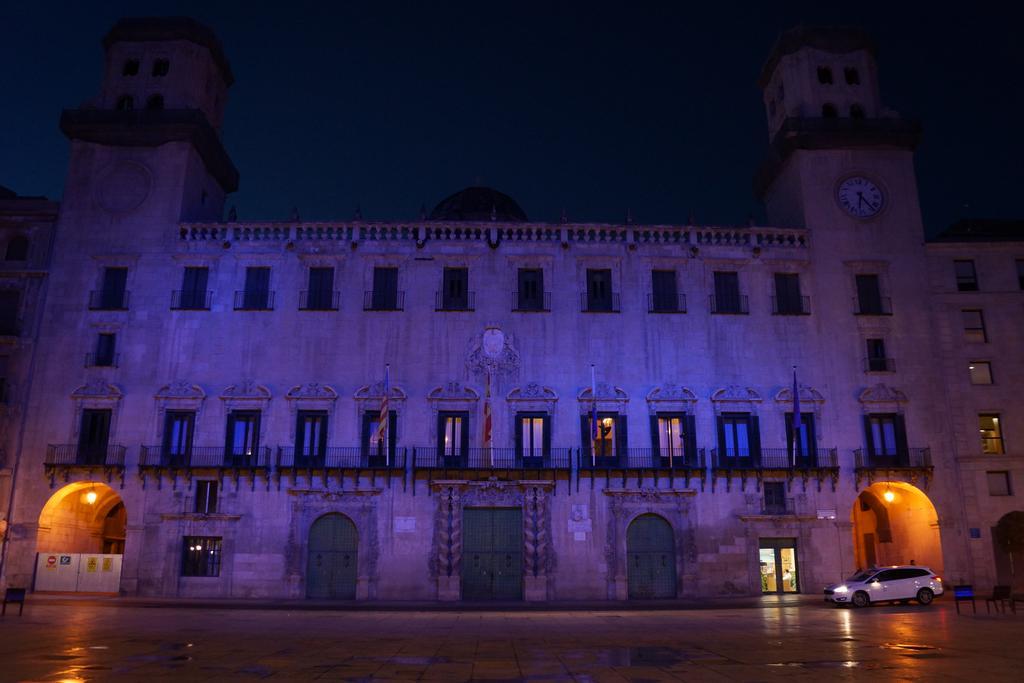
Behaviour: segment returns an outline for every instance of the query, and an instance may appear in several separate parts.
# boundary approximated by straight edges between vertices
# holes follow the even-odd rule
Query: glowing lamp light
[[[98,495],[92,488],[85,495],[85,499],[86,503],[90,505],[94,505],[97,501]]]
[[[895,498],[895,494],[890,490],[887,489],[883,495],[884,500],[889,503],[893,502]]]

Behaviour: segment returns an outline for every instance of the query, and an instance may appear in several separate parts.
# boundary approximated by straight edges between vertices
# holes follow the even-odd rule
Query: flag
[[[483,446],[490,449],[492,442],[492,418],[491,401],[490,378],[489,372],[486,376],[486,381],[484,407],[483,434]]]
[[[592,403],[591,426],[591,448],[592,460],[596,459],[595,444],[598,434],[598,406],[596,386],[594,364],[591,365],[592,383]]]
[[[389,413],[389,396],[390,392],[389,369],[389,365],[386,365],[383,389],[383,397],[381,401],[376,437],[378,444],[383,443],[388,431]]]
[[[793,367],[793,383],[792,387],[793,401],[792,427],[793,429],[793,460],[795,465],[796,454],[798,453],[800,444],[802,421],[800,410],[799,391],[796,372],[796,366]]]

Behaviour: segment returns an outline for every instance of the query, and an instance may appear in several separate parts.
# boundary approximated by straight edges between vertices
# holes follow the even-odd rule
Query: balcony
[[[242,290],[234,292],[234,310],[243,311],[269,311],[274,309],[275,292],[267,290]]]
[[[853,309],[855,315],[872,316],[887,316],[892,315],[891,299],[888,297],[853,297]]]
[[[760,514],[764,516],[787,516],[796,514],[795,502],[793,498],[786,498],[782,500],[770,501],[763,501]]]
[[[437,291],[435,297],[435,310],[452,312],[471,311],[475,311],[475,292],[467,292],[462,296],[453,296],[442,291]]]
[[[172,290],[171,310],[210,310],[212,302],[212,291],[206,290]]]
[[[299,310],[306,311],[337,311],[339,308],[340,296],[340,291],[320,290],[304,290],[300,291],[299,306]]]
[[[104,290],[92,290],[89,295],[89,303],[88,305],[90,310],[127,310],[130,295],[130,291]]]
[[[390,292],[386,292],[364,291],[363,311],[400,311],[404,310],[404,291]]]
[[[581,293],[581,312],[592,313],[615,313],[620,312],[620,295],[617,293],[612,293],[606,297],[591,297],[585,293]]]
[[[761,448],[758,452],[747,449],[740,449],[732,454],[725,453],[722,449],[714,448],[712,452],[713,468],[721,470],[789,470],[838,469],[838,456],[836,448],[816,448],[806,454],[801,452],[794,455],[790,448]]]
[[[686,299],[685,294],[680,293],[667,295],[650,293],[648,296],[648,313],[687,313]]]
[[[181,469],[213,468],[224,469],[265,469],[270,467],[270,448],[260,447],[245,453],[235,452],[224,447],[193,447],[174,451],[158,446],[142,446],[139,467]]]
[[[710,309],[711,314],[723,314],[744,315],[749,314],[748,297],[744,295],[733,296],[721,298],[712,295],[709,297]]]
[[[627,448],[610,455],[603,455],[594,453],[588,454],[581,451],[579,465],[580,469],[629,469],[633,470],[650,469],[705,469],[705,449],[699,448],[692,452],[681,451],[674,454],[659,449],[645,448]]]
[[[124,468],[126,447],[118,445],[111,445],[95,447],[76,444],[65,444],[57,445],[49,444],[47,448],[47,453],[44,462],[45,466],[62,467],[105,467]]]
[[[540,296],[528,296],[519,290],[512,293],[512,312],[550,312],[550,292],[542,292]]]
[[[855,460],[855,468],[860,470],[879,469],[929,469],[933,467],[930,455],[930,448],[910,448],[900,451],[895,451],[883,454],[872,454],[866,449],[858,449],[854,450]]]
[[[522,451],[513,447],[483,448],[471,448],[458,450],[453,454],[446,454],[433,447],[417,447],[413,450],[415,468],[440,469],[512,470],[557,469],[570,469],[572,449],[566,448],[550,448],[546,453],[541,448],[532,453],[528,450]]]
[[[888,372],[895,372],[895,362],[893,358],[887,357],[865,357],[863,361],[865,372],[869,373]]]
[[[787,297],[771,296],[772,311],[773,315],[810,315],[810,311],[809,296]]]
[[[374,468],[404,469],[406,462],[406,448],[392,448],[386,458],[383,450],[372,446],[367,448],[359,447],[328,447],[307,452],[290,447],[278,447],[277,452],[277,466],[281,469],[312,469],[335,470]]]
[[[86,353],[84,363],[85,367],[111,367],[115,368],[119,366],[119,354],[101,353]]]

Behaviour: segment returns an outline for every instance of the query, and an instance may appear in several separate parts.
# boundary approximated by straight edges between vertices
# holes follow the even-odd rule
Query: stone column
[[[138,595],[138,589],[140,561],[144,540],[145,525],[130,525],[125,526],[125,544],[121,570],[120,591],[121,595]]]
[[[461,489],[460,485],[447,485],[440,488],[435,528],[436,550],[435,560],[437,573],[437,599],[444,601],[456,601],[460,599],[461,593],[462,530]]]

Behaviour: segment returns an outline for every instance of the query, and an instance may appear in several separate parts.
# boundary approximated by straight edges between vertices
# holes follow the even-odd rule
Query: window
[[[5,261],[26,261],[28,256],[29,242],[28,238],[22,235],[17,235],[10,240],[7,245],[5,257]]]
[[[754,447],[758,441],[757,428],[757,418],[747,413],[725,413],[718,417],[719,429],[719,447],[726,458],[749,458],[759,449]]]
[[[374,267],[373,272],[373,286],[369,309],[371,310],[386,311],[401,310],[402,306],[399,300],[398,283],[398,267]]]
[[[380,410],[368,410],[363,413],[362,448],[362,454],[367,458],[369,464],[378,466],[394,464],[397,439],[397,413],[394,409],[389,407],[387,428],[382,432],[380,428]],[[388,446],[385,452],[385,441]]]
[[[652,270],[652,292],[649,311],[660,313],[668,313],[683,312],[686,307],[681,305],[681,298],[678,294],[676,272],[672,270]]]
[[[235,309],[240,310],[269,310],[273,308],[269,286],[271,269],[267,267],[247,267],[244,286],[244,290],[236,295]]]
[[[207,291],[209,272],[207,267],[186,267],[183,272],[182,287],[175,297],[172,297],[172,309],[203,310],[210,308],[211,298],[211,293]]]
[[[849,112],[850,118],[854,119],[861,120],[865,118],[865,113],[863,107],[859,104],[851,104]]]
[[[442,273],[442,290],[440,294],[439,310],[472,310],[468,288],[468,268],[460,267],[445,267]]]
[[[611,458],[616,455],[617,425],[619,415],[599,413],[596,430],[592,430],[589,426],[591,416],[587,415],[588,427],[588,440],[592,455],[598,458]]]
[[[213,514],[217,512],[218,482],[214,480],[198,480],[196,483],[196,494],[195,499],[194,512],[201,514]]]
[[[324,465],[326,453],[328,416],[327,411],[317,411],[299,410],[297,414],[297,421],[295,435],[295,444],[294,461],[297,466],[306,466],[314,464]]]
[[[122,70],[122,76],[133,76],[138,75],[140,63],[138,59],[128,59],[124,64]]]
[[[764,500],[764,512],[767,514],[783,514],[787,512],[786,489],[785,482],[763,482]]]
[[[309,271],[307,292],[300,308],[304,310],[338,310],[338,299],[333,288],[334,276],[334,267],[311,267]]]
[[[226,463],[235,466],[254,466],[259,464],[259,440],[260,412],[240,410],[229,413],[227,426],[226,445]]]
[[[826,66],[819,66],[817,69],[818,80],[820,84],[833,84],[833,76],[831,68]]]
[[[714,271],[714,293],[712,299],[712,313],[729,314],[739,314],[747,312],[746,297],[740,295],[738,273],[730,271]]]
[[[887,315],[891,313],[891,308],[887,300],[882,298],[881,293],[879,276],[875,274],[857,274],[855,279],[857,294],[857,313],[861,315]]]
[[[822,117],[828,119],[838,118],[838,111],[835,105],[830,103],[826,103],[822,105]]]
[[[105,310],[117,310],[127,308],[126,285],[128,270],[122,267],[108,267],[103,270],[101,289],[92,296],[91,308]]]
[[[871,338],[866,340],[866,348],[867,352],[866,363],[866,372],[887,372],[893,369],[892,359],[887,357],[884,339],[878,338]]]
[[[162,461],[164,465],[178,466],[190,464],[195,418],[195,411],[167,411],[165,415],[162,450]]]
[[[970,361],[968,366],[970,379],[970,383],[976,385],[988,385],[993,384],[993,380],[990,361]]]
[[[152,76],[157,77],[166,76],[169,72],[169,60],[165,59],[158,59],[154,61],[152,71]]]
[[[978,291],[978,284],[974,262],[973,260],[954,260],[954,266],[957,289],[959,291]]]
[[[5,290],[0,290],[0,335],[15,336],[19,335],[19,317],[21,296],[18,290],[9,289]]]
[[[982,310],[978,309],[964,309],[961,313],[965,336],[966,340],[972,342],[979,342],[983,343],[987,342],[987,337]]]
[[[857,69],[853,67],[845,67],[844,72],[845,80],[848,85],[860,85],[860,80],[859,73]]]
[[[1012,495],[1012,490],[1010,480],[1010,473],[1007,471],[988,471],[986,473],[989,495],[994,496],[1008,496]]]
[[[657,455],[662,458],[683,461],[685,450],[685,444],[686,414],[670,414],[666,413],[655,416],[655,421],[657,432]]]
[[[522,311],[543,311],[549,308],[543,285],[543,270],[538,268],[519,268],[518,273],[518,289],[515,300],[515,310]]]
[[[205,537],[185,536],[183,540],[182,576],[189,577],[219,577],[221,563],[222,537]]]
[[[82,409],[78,445],[77,464],[84,465],[105,465],[108,446],[111,413],[110,409]]]
[[[865,415],[865,420],[868,455],[873,458],[894,458],[906,455],[906,436],[903,416],[895,413],[881,413]]]
[[[115,353],[116,339],[116,335],[112,333],[100,333],[97,338],[96,348],[91,365],[102,367],[107,367],[116,366],[116,357]]]
[[[117,99],[115,107],[117,111],[130,111],[134,109],[134,101],[131,95],[122,95]]]
[[[796,445],[796,457],[812,457],[816,452],[815,417],[814,413],[801,411],[799,438]],[[793,413],[788,411],[785,415],[785,425],[787,444],[787,455],[794,452],[794,438],[796,434],[793,425]]]
[[[774,313],[781,315],[801,315],[809,312],[801,295],[799,275],[795,273],[776,273],[774,276],[775,286]]]
[[[159,94],[153,94],[147,100],[146,105],[146,109],[151,111],[158,110],[162,110],[164,107],[164,97]]]
[[[458,459],[467,456],[469,435],[467,426],[468,418],[468,412],[457,412],[443,411],[438,413],[438,451],[444,459]]]
[[[1000,421],[1000,416],[997,414],[979,414],[978,418],[979,430],[982,442],[982,452],[985,454],[1002,454],[1005,452],[1001,430]]]
[[[1024,290],[1024,260],[1019,259],[1015,261],[1018,281],[1018,285],[1021,290]]]
[[[516,443],[518,456],[528,462],[535,462],[549,453],[550,449],[550,436],[548,428],[549,417],[542,413],[517,413],[516,418],[517,424]]]
[[[586,305],[585,310],[589,312],[611,312],[616,309],[612,289],[612,271],[608,269],[586,269]]]

